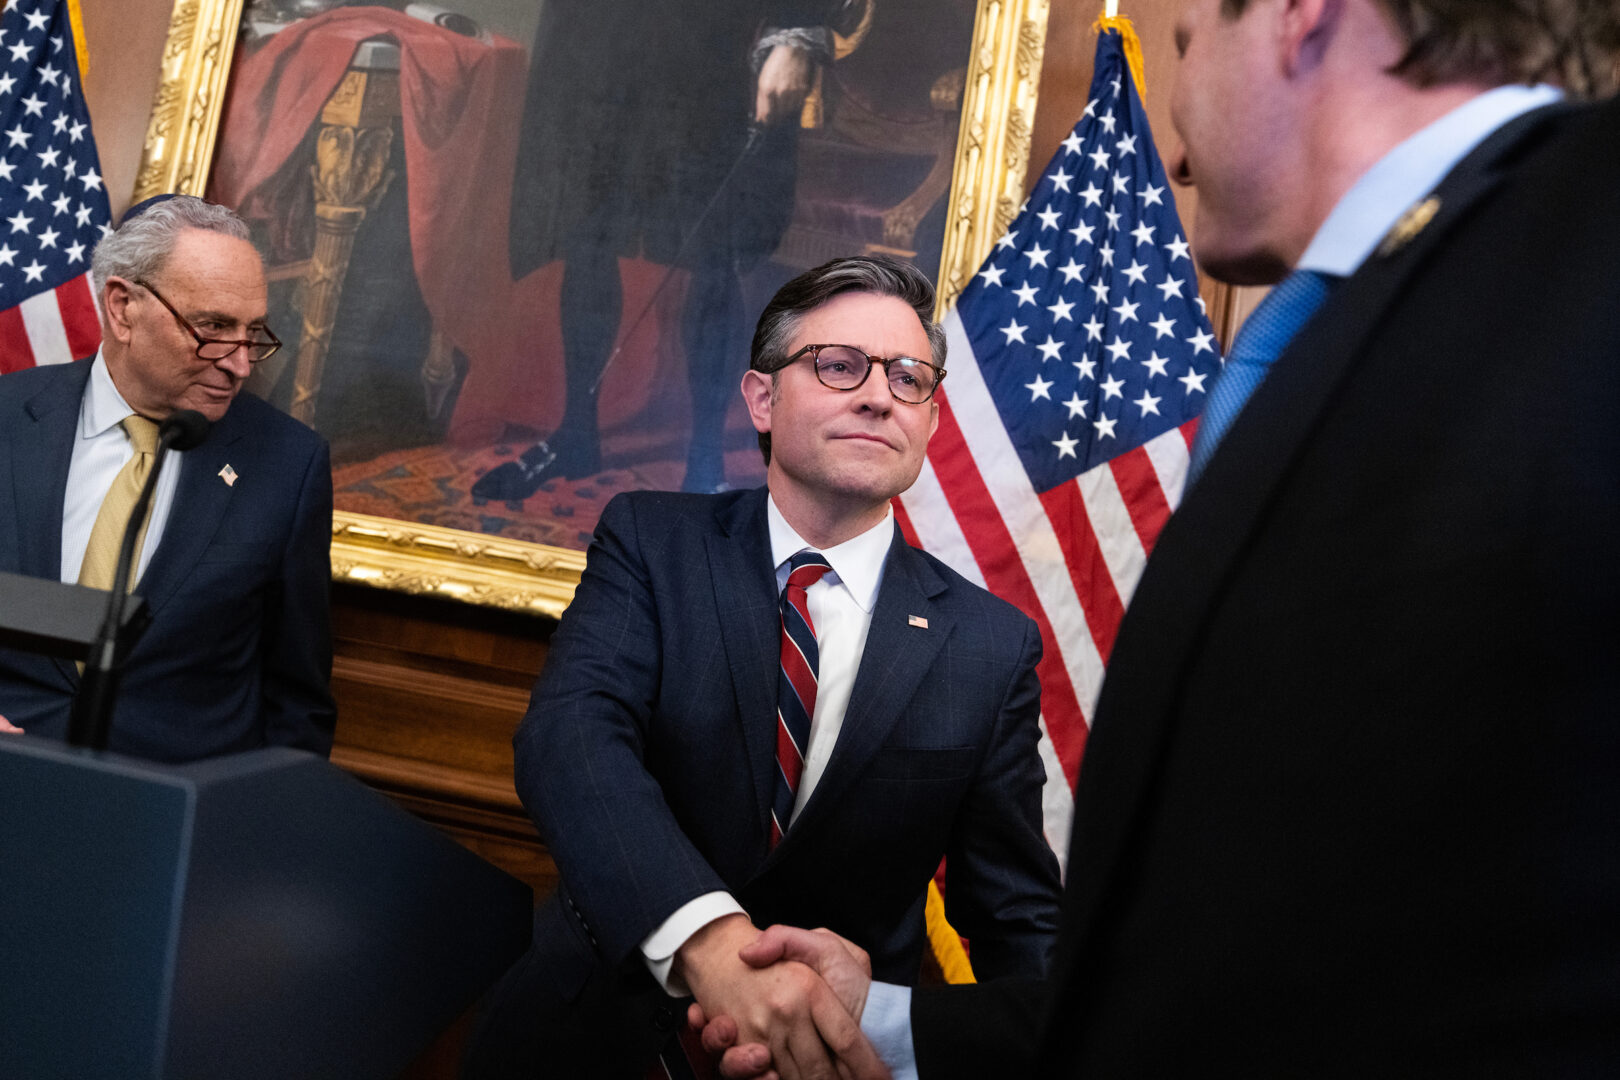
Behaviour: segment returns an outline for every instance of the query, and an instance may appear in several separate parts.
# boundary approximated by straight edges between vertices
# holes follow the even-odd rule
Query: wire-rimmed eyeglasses
[[[196,354],[200,360],[215,362],[226,359],[239,348],[245,349],[250,363],[259,363],[275,353],[283,345],[268,327],[261,328],[266,339],[242,340],[214,339],[205,337],[155,288],[144,280],[132,279],[133,283],[145,289],[158,299],[197,343]]]

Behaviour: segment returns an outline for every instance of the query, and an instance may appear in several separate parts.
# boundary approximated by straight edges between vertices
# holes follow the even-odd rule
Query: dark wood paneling
[[[544,662],[553,621],[340,584],[333,592],[334,690],[339,715],[333,761],[387,794],[476,853],[530,884],[541,898],[555,889],[557,871],[513,789],[511,738],[525,710],[534,679]]]

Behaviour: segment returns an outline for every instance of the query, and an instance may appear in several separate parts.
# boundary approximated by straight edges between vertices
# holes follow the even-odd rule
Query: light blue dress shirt
[[[115,477],[135,453],[120,423],[134,412],[117,389],[102,354],[98,351],[82,398],[63,505],[60,581],[76,584],[98,513]],[[178,485],[184,453],[171,450],[154,489],[145,537],[136,566],[132,570],[137,583],[149,564],[162,539]]]

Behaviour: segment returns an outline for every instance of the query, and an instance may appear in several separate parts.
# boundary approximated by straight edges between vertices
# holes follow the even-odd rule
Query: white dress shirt
[[[1398,144],[1365,173],[1334,207],[1317,232],[1296,267],[1346,278],[1356,271],[1407,210],[1434,189],[1459,161],[1500,127],[1528,110],[1557,101],[1562,93],[1553,87],[1510,85],[1482,93]],[[896,1080],[918,1080],[910,1020],[911,988],[873,982],[860,1026]]]
[[[807,590],[806,598],[819,649],[816,699],[805,761],[789,827],[809,800],[836,745],[859,666],[895,529],[891,510],[878,525],[841,544],[820,551],[832,569]],[[674,954],[698,929],[728,914],[747,913],[730,893],[718,891],[701,895],[680,907],[642,942],[641,948],[650,971],[666,992],[679,996],[690,992],[672,972]],[[768,498],[767,515],[778,593],[786,587],[790,559],[801,551],[814,550],[783,518],[773,498]]]
[[[63,502],[60,581],[76,584],[98,513],[115,477],[134,455],[134,448],[120,424],[124,418],[135,414],[113,382],[101,351],[97,352],[82,400]],[[154,489],[146,534],[133,576],[137,582],[159,546],[173,502],[185,453],[171,450]]]

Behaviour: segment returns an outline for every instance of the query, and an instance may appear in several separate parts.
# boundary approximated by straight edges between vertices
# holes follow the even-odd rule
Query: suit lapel
[[[61,572],[62,514],[81,404],[92,363],[86,359],[67,366],[48,385],[23,405],[28,422],[18,424],[12,436],[13,492],[18,519],[19,569],[23,575],[59,581]],[[76,688],[79,676],[73,662],[53,657],[53,663],[66,683]]]
[[[825,770],[809,800],[773,855],[782,855],[836,805],[880,748],[931,669],[955,623],[933,601],[947,586],[930,564],[909,546],[896,529],[857,674],[838,739]],[[920,616],[927,620],[927,628],[910,625],[910,616]]]
[[[762,845],[769,840],[769,815],[775,781],[775,700],[779,655],[779,619],[765,504],[766,491],[762,488],[727,506],[717,517],[721,532],[707,536],[707,553],[721,636],[728,662],[751,773],[756,822]]]
[[[242,427],[232,411],[227,411],[204,443],[165,467],[182,466],[174,498],[159,546],[135,589],[147,602],[153,615],[172,597],[180,584],[187,578],[213,538],[237,488],[225,482],[218,473],[231,460],[232,449],[242,437]],[[251,484],[254,477],[245,474],[238,483]]]
[[[1073,873],[1066,895],[1058,971],[1070,968],[1094,927],[1101,903],[1146,807],[1188,666],[1226,581],[1249,544],[1290,467],[1302,451],[1340,385],[1352,376],[1366,341],[1434,247],[1501,181],[1505,164],[1546,131],[1544,109],[1506,125],[1463,160],[1434,191],[1440,206],[1426,225],[1402,243],[1382,249],[1338,289],[1318,316],[1300,332],[1240,414],[1203,476],[1163,530],[1123,622],[1104,683],[1078,784],[1068,866]]]
[[[30,422],[19,424],[12,436],[13,483],[19,530],[19,569],[25,575],[58,580],[61,572],[62,512],[81,402],[90,370],[90,362],[82,361],[64,368],[56,379],[24,404],[24,413]]]

